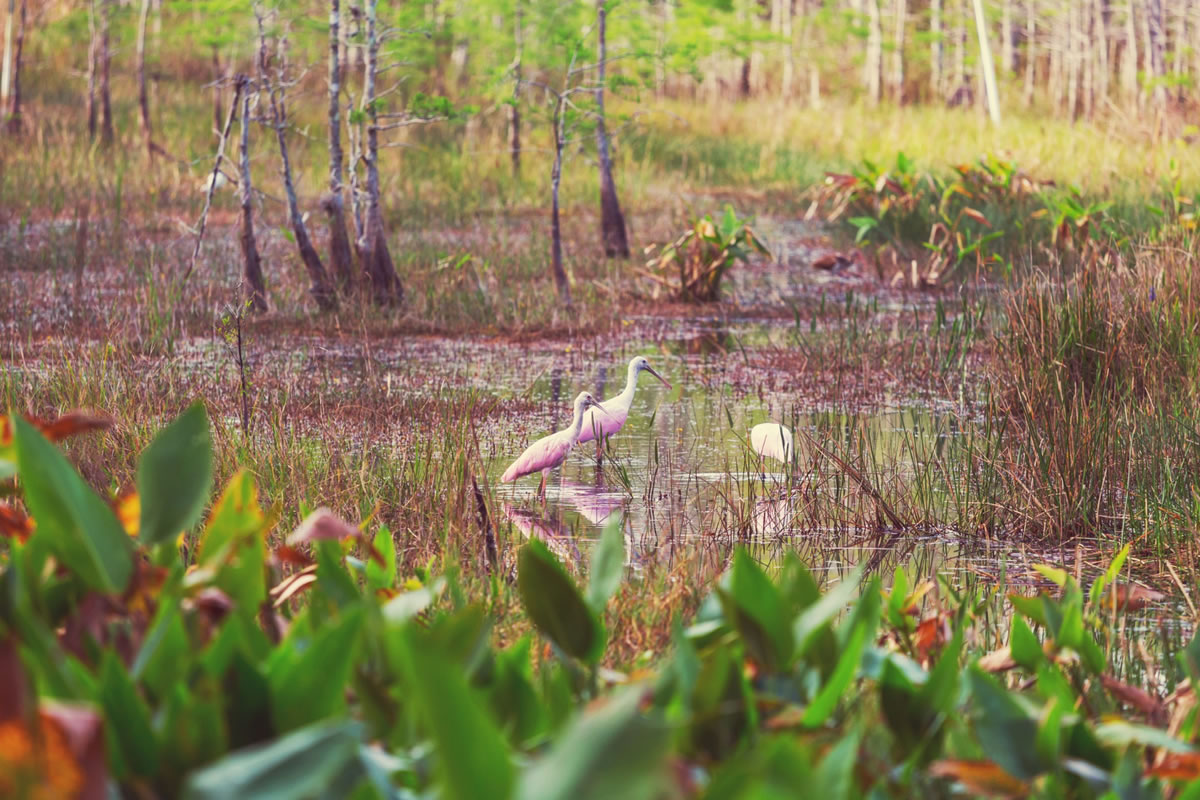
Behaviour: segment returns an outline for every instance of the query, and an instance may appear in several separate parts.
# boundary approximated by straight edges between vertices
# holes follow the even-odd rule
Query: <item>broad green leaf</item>
[[[862,569],[861,565],[846,578],[796,618],[793,625],[793,637],[798,653],[804,653],[813,642],[809,640],[827,623],[846,608],[855,598]]]
[[[520,550],[518,569],[518,588],[526,612],[535,626],[567,655],[588,663],[596,663],[602,655],[605,642],[604,628],[578,591],[574,583],[556,558],[540,540],[532,539]]]
[[[234,752],[223,759],[190,775],[184,789],[183,800],[227,800],[231,798],[253,798],[257,800],[292,800],[299,797],[321,797],[331,785],[353,768],[358,758],[362,727],[360,723],[337,720],[308,726],[265,745],[250,747]]]
[[[1036,747],[1037,724],[1026,702],[1008,692],[993,678],[974,665],[966,673],[974,708],[973,726],[980,744],[986,753],[1007,772],[1023,780],[1030,780],[1045,771],[1048,767],[1038,755]]]
[[[158,756],[155,736],[150,725],[150,713],[143,699],[114,652],[108,649],[104,655],[100,670],[99,699],[104,711],[106,734],[109,747],[114,756],[112,763],[119,778],[127,773],[143,777],[153,777],[158,769]]]
[[[726,616],[738,632],[750,655],[767,671],[776,672],[786,668],[792,656],[793,640],[783,598],[780,592],[745,549],[739,548],[735,554],[732,568],[716,590],[724,608]]]
[[[377,591],[381,589],[390,589],[395,585],[397,578],[397,563],[395,541],[392,532],[385,526],[380,526],[374,538],[372,545],[379,554],[384,563],[379,565],[374,558],[367,558],[366,571],[368,587],[373,591]]]
[[[18,416],[13,416],[14,438],[20,479],[23,485],[25,502],[37,524],[33,537],[45,540],[53,554],[91,588],[107,593],[119,593],[125,589],[132,571],[132,545],[110,507],[87,485],[62,453],[56,448],[34,427]]]
[[[812,785],[807,795],[824,800],[847,800],[854,796],[853,791],[854,786],[853,777],[854,768],[858,760],[859,734],[843,735],[840,740],[830,748],[814,771]]]
[[[963,630],[959,628],[943,651],[937,663],[930,672],[927,682],[921,690],[921,697],[930,707],[942,713],[949,714],[954,708],[957,700],[960,677],[959,660],[964,642]]]
[[[1016,663],[1029,670],[1034,670],[1046,659],[1041,644],[1022,616],[1013,614],[1009,644],[1011,656]]]
[[[363,625],[363,611],[355,609],[325,624],[308,638],[303,630],[289,636],[272,662],[267,677],[270,690],[271,709],[276,729],[282,732],[296,729],[345,711],[345,687],[355,660],[359,635]]]
[[[1101,723],[1095,727],[1095,735],[1102,744],[1115,747],[1125,747],[1131,744],[1160,748],[1170,752],[1183,753],[1197,753],[1195,748],[1171,736],[1164,730],[1121,720],[1113,720]]]
[[[587,602],[595,613],[602,614],[608,601],[619,587],[623,576],[625,563],[624,535],[620,521],[607,526],[593,552],[590,569],[587,593]]]
[[[514,770],[504,741],[495,723],[484,710],[485,706],[467,684],[463,669],[414,629],[410,628],[398,633],[399,649],[411,687],[410,698],[419,711],[421,720],[436,748],[442,783],[441,797],[451,800],[473,800],[491,796],[501,800],[511,797],[514,780]]]
[[[823,725],[837,707],[838,702],[843,696],[856,675],[868,635],[867,625],[861,622],[856,628],[841,655],[832,675],[806,709],[803,718],[803,723],[806,727],[813,728]]]
[[[267,595],[265,572],[267,522],[259,506],[252,477],[244,470],[239,470],[230,480],[215,507],[199,543],[197,554],[200,575],[212,581],[235,601],[235,605],[242,613],[255,614]]]
[[[494,672],[488,690],[492,708],[506,733],[514,744],[522,745],[545,733],[547,724],[547,714],[533,683],[531,652],[532,638],[527,636],[495,654]]]
[[[159,733],[161,768],[180,778],[198,767],[215,762],[229,751],[230,737],[224,716],[225,704],[235,702],[232,698],[226,698],[221,687],[207,680],[196,687],[195,693],[179,681],[173,685],[164,704],[165,708],[155,720]]]
[[[192,527],[199,519],[210,492],[213,474],[211,444],[207,415],[203,405],[197,402],[170,424],[162,429],[142,454],[138,463],[136,481],[141,511],[138,537],[148,546],[171,540]]]
[[[663,720],[639,711],[643,691],[638,687],[632,687],[609,699],[602,706],[579,717],[559,738],[551,750],[529,767],[521,777],[517,797],[521,800],[608,800],[613,797],[628,800],[651,800],[661,796],[667,784],[666,757],[672,731]],[[479,796],[503,796],[497,794]]]
[[[1122,569],[1130,551],[1131,543],[1126,543],[1113,559],[1102,576],[1094,581],[1089,591],[1089,605],[1094,607],[1103,596],[1105,589],[1114,582]]]

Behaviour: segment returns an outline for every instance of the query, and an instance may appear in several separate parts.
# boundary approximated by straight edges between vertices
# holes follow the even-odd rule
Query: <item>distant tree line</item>
[[[1157,118],[1195,104],[1195,77],[1200,74],[1200,2],[1185,0],[631,0],[442,0],[405,3],[374,0],[1,0],[7,7],[0,98],[12,136],[27,128],[22,56],[39,27],[87,40],[72,58],[82,75],[81,124],[102,147],[117,140],[110,93],[114,51],[136,80],[138,136],[147,158],[170,157],[171,143],[156,138],[147,73],[152,68],[159,80],[184,79],[211,84],[219,150],[206,187],[205,214],[220,183],[238,184],[247,304],[256,311],[267,307],[256,243],[249,153],[254,125],[265,130],[277,151],[289,225],[319,309],[335,309],[340,296],[361,291],[383,305],[397,304],[405,295],[388,247],[378,165],[380,151],[401,128],[467,117],[478,107],[507,108],[503,144],[519,177],[524,147],[551,152],[547,199],[551,209],[551,271],[564,303],[571,299],[563,262],[559,215],[559,188],[567,156],[585,147],[594,153],[600,191],[599,247],[607,257],[628,258],[629,244],[611,155],[613,135],[633,105],[669,101],[715,103],[754,98],[810,107],[845,98],[874,105],[923,103],[986,108],[998,120],[1004,110],[1026,107],[1075,119],[1122,110],[1152,111]],[[329,227],[329,270],[310,237],[290,162],[291,104],[313,104],[312,83],[325,81],[329,191],[319,200]],[[625,94],[620,120],[611,120],[605,96]]]

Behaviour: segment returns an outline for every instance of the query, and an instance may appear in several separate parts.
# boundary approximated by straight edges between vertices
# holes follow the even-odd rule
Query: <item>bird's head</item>
[[[659,373],[653,368],[645,357],[639,356],[631,360],[630,368],[635,376],[642,371],[648,372],[655,377],[669,389],[671,388],[671,384]]]
[[[591,393],[585,391],[580,393],[577,397],[574,404],[576,415],[580,416],[590,408],[598,408],[603,414],[603,409]]]

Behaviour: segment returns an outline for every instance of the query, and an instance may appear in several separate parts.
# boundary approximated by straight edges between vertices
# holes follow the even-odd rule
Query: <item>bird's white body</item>
[[[539,486],[539,495],[544,496],[546,480],[551,470],[563,463],[580,437],[585,411],[598,405],[589,393],[583,392],[575,400],[571,425],[565,429],[544,437],[528,447],[523,453],[501,476],[501,482],[510,482],[538,471],[542,472],[542,480]]]
[[[639,376],[642,371],[649,371],[670,389],[670,384],[652,368],[644,357],[635,357],[629,364],[627,372],[627,380],[624,390],[619,394],[599,404],[600,414],[593,408],[584,415],[582,429],[578,442],[583,443],[597,439],[597,432],[602,437],[611,436],[620,430],[626,422],[633,402]]]
[[[750,440],[751,446],[760,456],[773,458],[785,463],[790,463],[794,452],[792,432],[784,426],[776,423],[760,423],[752,428],[750,432]]]

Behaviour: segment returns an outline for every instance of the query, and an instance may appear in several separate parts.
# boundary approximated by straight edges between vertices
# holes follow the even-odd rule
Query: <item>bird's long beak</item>
[[[589,407],[596,409],[599,413],[610,419],[613,417],[604,409],[600,403],[592,402]]]
[[[672,388],[670,383],[660,374],[652,367],[647,364],[646,370],[664,384],[668,389]]]

